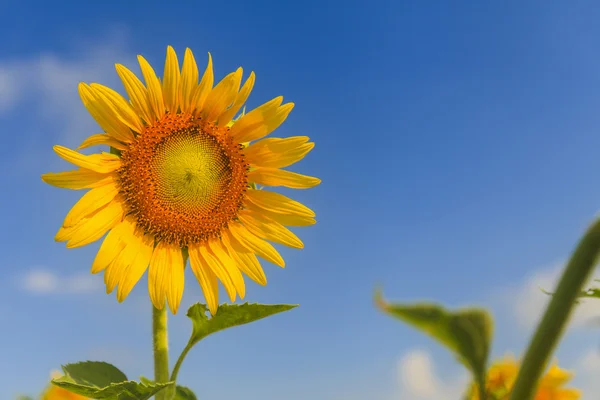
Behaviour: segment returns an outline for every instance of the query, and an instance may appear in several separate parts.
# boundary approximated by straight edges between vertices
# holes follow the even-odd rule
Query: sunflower
[[[490,400],[508,400],[512,389],[518,374],[519,364],[512,356],[507,356],[492,365],[488,371],[486,382],[486,391]],[[573,375],[553,364],[545,375],[540,380],[533,400],[580,400],[581,394],[578,390],[569,388],[562,387],[571,380]],[[469,400],[479,400],[479,395],[476,386],[472,384]]]
[[[98,145],[109,145],[112,151],[88,155],[58,145],[53,148],[59,156],[79,168],[71,171],[43,174],[43,181],[57,187],[71,189],[89,189],[67,214],[54,240],[66,243],[67,248],[81,247],[100,239],[106,234],[90,269],[93,274],[103,271],[107,294],[115,290],[118,302],[124,300],[148,268],[149,297],[156,308],[163,309],[166,300],[173,314],[177,312],[184,288],[184,270],[187,257],[204,294],[210,312],[214,314],[218,307],[218,280],[222,283],[231,301],[245,296],[244,274],[259,284],[266,285],[266,277],[257,256],[282,267],[285,261],[269,241],[295,248],[303,248],[303,242],[285,226],[307,226],[315,223],[315,213],[304,205],[276,192],[264,190],[263,186],[280,186],[297,189],[309,188],[320,184],[319,179],[282,169],[302,159],[315,145],[305,136],[282,138],[265,138],[285,120],[293,107],[293,103],[282,104],[283,97],[279,96],[247,113],[240,112],[254,85],[255,77],[253,71],[242,86],[242,67],[229,74],[213,87],[214,79],[211,54],[201,80],[192,51],[187,48],[181,69],[175,51],[168,46],[162,82],[142,55],[138,57],[145,85],[125,66],[117,64],[116,70],[129,97],[129,102],[115,91],[103,85],[80,83],[78,88],[83,104],[105,133],[91,135],[76,150]]]

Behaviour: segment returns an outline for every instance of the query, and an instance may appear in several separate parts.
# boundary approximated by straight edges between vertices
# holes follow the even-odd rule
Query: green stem
[[[546,367],[549,359],[569,321],[570,316],[574,309],[577,298],[593,271],[600,251],[600,219],[597,219],[590,227],[579,243],[572,256],[551,299],[544,315],[531,341],[525,356],[510,397],[511,400],[531,400],[537,387],[538,381]]]
[[[183,350],[176,363],[173,369],[170,380],[174,382],[176,381],[179,370],[184,359],[193,346],[193,345],[190,341]]]
[[[153,332],[154,369],[155,371],[155,382],[160,383],[164,383],[169,382],[168,347],[167,314],[166,308],[165,306],[161,311],[153,306],[152,320]],[[169,400],[171,391],[169,387],[162,390],[155,395],[155,400]]]
[[[479,384],[479,399],[482,400],[487,400],[486,384],[485,375],[484,375],[483,379],[480,379]]]

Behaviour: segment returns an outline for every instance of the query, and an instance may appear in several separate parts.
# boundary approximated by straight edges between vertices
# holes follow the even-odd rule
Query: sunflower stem
[[[192,342],[188,342],[188,343],[183,350],[178,359],[173,369],[170,380],[173,382],[176,382],[177,376],[182,363],[186,356],[193,346]]]
[[[594,269],[600,250],[600,219],[597,219],[590,227],[580,241],[566,267],[541,321],[530,343],[514,385],[510,400],[531,400],[536,389],[540,378],[548,363],[550,357],[567,325],[579,295]]]
[[[155,373],[155,382],[160,383],[164,383],[169,382],[168,339],[167,320],[167,311],[165,306],[162,310],[160,310],[153,306],[152,320],[153,334],[154,367]],[[158,400],[170,400],[172,396],[172,392],[171,387],[167,387],[156,394],[155,399]]]

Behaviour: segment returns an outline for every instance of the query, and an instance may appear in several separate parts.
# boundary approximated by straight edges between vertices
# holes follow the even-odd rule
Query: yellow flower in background
[[[129,101],[108,87],[93,83],[79,85],[79,92],[86,108],[105,132],[87,138],[78,149],[99,145],[110,145],[116,152],[85,155],[61,146],[54,146],[56,154],[80,168],[73,171],[43,174],[42,178],[47,184],[66,189],[90,189],[70,210],[55,238],[70,248],[81,247],[102,238],[107,232],[91,268],[92,273],[104,272],[107,294],[117,288],[117,300],[123,301],[148,268],[149,295],[155,307],[162,310],[166,300],[173,313],[177,312],[184,288],[184,253],[188,253],[192,270],[201,286],[211,313],[215,313],[218,306],[218,281],[222,282],[231,301],[246,294],[242,272],[261,285],[267,284],[265,274],[256,256],[283,267],[285,262],[269,241],[300,249],[304,243],[285,226],[307,226],[315,223],[315,213],[305,206],[283,195],[256,186],[281,186],[297,189],[309,188],[319,184],[321,180],[282,169],[302,159],[315,146],[306,136],[263,139],[285,120],[293,107],[293,103],[282,104],[283,97],[277,97],[234,120],[253,88],[255,77],[253,72],[241,87],[242,68],[229,74],[213,87],[214,80],[211,55],[201,80],[191,49],[186,49],[181,71],[174,49],[168,46],[162,82],[142,55],[138,57],[145,85],[128,69],[118,63],[115,67],[129,97]]]
[[[508,400],[517,376],[519,367],[519,363],[511,356],[506,356],[501,360],[492,364],[488,371],[486,383],[486,390],[491,400]],[[541,378],[534,400],[579,400],[582,394],[577,390],[562,387],[572,379],[573,374],[561,369],[554,363],[545,375]],[[472,385],[470,400],[479,400],[479,395],[476,386]]]
[[[519,366],[517,361],[512,356],[508,355],[501,360],[495,363],[489,368],[486,383],[486,390],[490,393],[508,393],[512,387],[517,376]]]
[[[52,384],[51,383],[41,396],[41,400],[87,400],[88,398],[68,391]],[[56,379],[62,376],[61,372],[55,371],[51,375],[51,379]]]
[[[571,380],[573,376],[573,374],[561,369],[555,364],[553,364],[545,376],[540,381],[536,395],[535,400],[576,400],[580,398],[582,394],[577,390],[562,387]]]

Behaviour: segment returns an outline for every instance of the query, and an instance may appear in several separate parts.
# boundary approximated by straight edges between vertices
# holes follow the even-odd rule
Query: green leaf
[[[252,304],[245,303],[240,305],[236,304],[229,305],[227,304],[220,305],[217,312],[212,318],[208,319],[207,314],[208,310],[206,305],[198,303],[191,306],[186,315],[192,320],[193,326],[193,331],[189,342],[189,346],[193,345],[207,336],[213,333],[232,327],[245,324],[268,317],[268,316],[289,310],[298,306],[296,305],[274,305]]]
[[[117,383],[127,381],[126,375],[116,367],[106,362],[99,362],[87,361],[73,364],[67,364],[61,367],[66,376],[68,376],[78,383],[90,386],[101,387],[107,386],[113,383]]]
[[[175,397],[171,400],[197,400],[196,396],[191,389],[188,388],[183,386],[177,385],[176,388]],[[140,376],[140,381],[145,384],[154,384],[154,381],[151,380],[142,376],[141,378]]]
[[[176,392],[175,396],[173,400],[197,400],[197,398],[195,394],[189,388],[182,386],[177,385],[179,386],[176,386]]]
[[[144,383],[140,383],[133,381],[128,381],[126,375],[118,369],[110,364],[102,362],[94,362],[89,361],[73,364],[69,364],[62,367],[65,376],[52,380],[53,384],[74,393],[94,399],[117,400],[147,400],[164,388],[173,383],[157,384],[152,382]]]
[[[486,310],[477,308],[467,308],[454,311],[450,311],[439,305],[428,303],[406,304],[390,304],[385,302],[378,292],[375,297],[378,307],[384,312],[409,324],[432,337],[452,351],[461,363],[471,371],[476,382],[483,382],[485,378],[487,362],[492,338],[493,324],[492,318]]]

